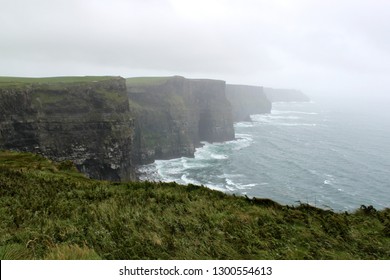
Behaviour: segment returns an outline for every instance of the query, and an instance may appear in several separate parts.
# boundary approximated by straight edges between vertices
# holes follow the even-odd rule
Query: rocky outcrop
[[[214,80],[192,80],[176,76],[174,77],[142,78],[133,78],[127,79],[127,88],[131,112],[136,120],[136,148],[133,157],[135,161],[141,164],[151,162],[155,159],[166,159],[184,156],[193,156],[196,147],[200,146],[200,141],[216,142],[234,139],[234,131],[230,104],[225,97],[225,82]]]
[[[264,88],[264,91],[268,99],[272,102],[309,102],[310,98],[302,92],[298,90],[288,89],[280,89],[268,88]]]
[[[271,103],[265,94],[262,87],[257,86],[239,85],[234,85],[226,84],[226,96],[232,106],[233,117],[235,122],[246,121],[250,121],[250,115],[257,114],[263,114],[270,113],[272,108],[272,104]]]
[[[131,161],[131,154],[134,135],[134,122],[130,114],[126,90],[125,79],[118,77],[96,77],[74,78],[69,77],[62,79],[58,78],[46,79],[20,79],[5,81],[0,79],[0,148],[39,153],[53,160],[72,160],[82,172],[93,178],[112,180],[127,180],[134,179],[133,165]]]

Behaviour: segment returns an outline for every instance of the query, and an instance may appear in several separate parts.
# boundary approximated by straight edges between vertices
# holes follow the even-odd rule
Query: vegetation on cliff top
[[[124,183],[90,180],[78,173],[70,162],[54,163],[37,155],[2,151],[0,155],[0,259],[390,259],[390,209],[378,211],[370,207],[363,207],[353,213],[334,213],[303,204],[295,207],[281,206],[269,200],[258,200],[232,196],[199,186],[190,185],[184,186],[173,183],[134,182]]]
[[[23,77],[4,77],[0,76],[0,89],[22,89],[28,86],[32,86],[34,87],[39,86],[39,88],[46,89],[63,90],[64,84],[69,85],[75,86],[82,85],[89,83],[107,81],[114,79],[118,79],[121,77],[109,76],[74,76],[52,77],[37,78]]]
[[[73,76],[51,77],[36,78],[30,77],[6,77],[0,76],[0,85],[10,83],[25,83],[29,84],[44,83],[74,83],[89,82],[109,80],[113,78],[117,78],[119,77],[109,76]]]

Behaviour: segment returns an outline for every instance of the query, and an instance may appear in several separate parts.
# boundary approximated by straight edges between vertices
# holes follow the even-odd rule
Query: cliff
[[[75,163],[78,169],[92,178],[118,181],[135,179],[135,166],[141,164],[150,163],[157,159],[167,159],[194,155],[195,148],[201,146],[201,141],[220,142],[234,139],[233,121],[242,121],[250,119],[250,114],[262,114],[271,112],[271,101],[307,101],[307,97],[299,91],[281,90],[241,85],[226,85],[225,81],[205,79],[188,79],[178,76],[173,77],[149,77],[124,79],[120,77],[65,77],[43,78],[18,78],[0,77],[0,149],[6,149],[38,153],[57,161],[70,160]]]
[[[256,86],[238,85],[234,85],[226,84],[226,96],[232,106],[233,118],[235,122],[250,120],[250,115],[255,114],[263,114],[270,113],[272,108],[272,104],[271,103],[265,94],[262,87]]]
[[[130,109],[136,121],[136,148],[132,158],[139,164],[151,162],[155,159],[166,159],[184,156],[193,156],[196,147],[200,146],[200,141],[216,142],[234,139],[234,131],[230,105],[225,96],[225,82],[213,80],[192,80],[177,76],[172,77],[134,78],[127,79],[127,90],[129,99]]]
[[[60,78],[0,78],[0,149],[10,149],[38,153],[57,161],[70,160],[74,162],[78,169],[92,178],[112,180],[128,180],[134,178],[132,167],[131,156],[132,145],[134,134],[134,123],[130,115],[126,90],[125,79],[118,77],[64,77]]]
[[[201,146],[201,141],[216,142],[235,139],[230,104],[225,97],[225,82],[214,80],[192,80],[176,76],[159,78],[134,78],[126,80],[120,77],[69,77],[47,78],[0,78],[0,148],[38,153],[57,161],[70,160],[75,163],[78,169],[92,178],[112,180],[117,181],[135,179],[134,173],[136,164],[149,163],[156,159],[165,159],[184,156],[193,156],[196,147]]]
[[[264,88],[264,91],[268,99],[272,102],[309,102],[310,98],[302,92],[298,90],[288,89],[280,89],[268,88]]]

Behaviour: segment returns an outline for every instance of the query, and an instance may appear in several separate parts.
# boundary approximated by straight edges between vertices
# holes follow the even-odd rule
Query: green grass
[[[44,77],[40,78],[22,77],[0,77],[0,85],[3,83],[27,83],[31,84],[40,83],[74,83],[89,82],[100,81],[109,80],[117,77],[109,76],[64,76],[60,77]]]
[[[115,78],[119,78],[112,76],[65,76],[61,77],[44,77],[40,78],[22,77],[0,77],[0,89],[4,88],[5,89],[11,88],[15,89],[22,88],[28,86],[34,86],[38,85],[41,87],[47,87],[54,88],[58,87],[59,89],[63,88],[64,84],[82,84],[87,83],[104,81],[109,80]]]
[[[369,207],[359,209],[352,213],[334,213],[303,204],[293,207],[282,206],[267,200],[253,200],[243,197],[232,196],[200,186],[183,186],[175,183],[143,182],[118,183],[86,179],[76,171],[70,162],[55,163],[36,155],[4,151],[0,153],[0,259],[390,259],[390,209],[379,211]]]

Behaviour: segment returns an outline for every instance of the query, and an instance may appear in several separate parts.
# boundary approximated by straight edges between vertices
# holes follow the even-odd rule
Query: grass
[[[36,155],[3,151],[0,155],[0,259],[390,259],[390,208],[378,211],[370,207],[362,207],[351,213],[335,213],[303,204],[295,206],[283,206],[265,199],[252,199],[232,196],[195,185],[182,186],[175,183],[145,182],[118,183],[86,179],[78,173],[70,162],[55,163]]]
[[[40,88],[59,89],[63,89],[64,84],[75,85],[79,84],[79,85],[87,83],[95,82],[99,82],[113,79],[119,77],[109,76],[63,76],[61,77],[44,77],[40,78],[22,77],[0,77],[0,89],[16,89],[23,88],[27,86],[39,86]]]
[[[109,80],[116,77],[110,76],[64,76],[60,77],[44,77],[40,78],[22,77],[0,77],[0,85],[3,83],[27,83],[31,84],[40,83],[74,83],[89,82],[100,81]]]

